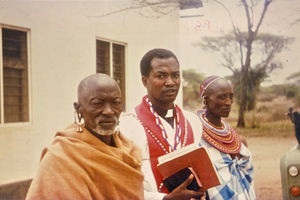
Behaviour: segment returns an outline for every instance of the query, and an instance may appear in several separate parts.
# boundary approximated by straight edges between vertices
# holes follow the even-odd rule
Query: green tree
[[[247,111],[250,111],[254,109],[256,104],[256,97],[260,87],[259,87],[261,83],[267,76],[268,75],[262,71],[264,70],[254,69],[250,69],[249,78],[249,80],[247,86],[247,91],[246,95],[247,95],[246,107],[245,107]],[[232,82],[234,90],[235,98],[237,101],[238,105],[242,104],[241,103],[241,96],[240,98],[241,91],[240,93],[241,88],[241,84],[240,80],[241,72],[239,71],[235,72],[233,72],[233,75],[228,77],[228,79]]]
[[[225,5],[218,1],[213,0],[222,6],[228,12],[232,25],[233,32],[219,37],[205,37],[202,43],[198,43],[202,48],[211,50],[220,54],[223,59],[222,65],[232,71],[233,73],[232,79],[234,84],[239,106],[238,127],[244,127],[245,123],[244,116],[247,109],[253,109],[255,104],[255,96],[260,84],[268,75],[271,72],[275,69],[281,67],[281,63],[275,60],[275,56],[283,50],[291,40],[290,38],[263,33],[258,34],[260,28],[268,8],[272,1],[273,0],[264,0],[263,9],[259,15],[258,22],[253,21],[255,18],[253,10],[258,2],[254,0],[250,1],[244,0],[239,0],[241,7],[245,13],[245,19],[247,26],[247,31],[242,31],[234,22],[231,16],[230,10]]]
[[[252,63],[253,67],[249,67],[247,77],[247,84],[243,87],[242,79],[243,75],[241,70],[240,63],[236,61],[240,60],[243,55],[239,54],[239,45],[241,41],[244,45],[241,47],[246,48],[247,33],[243,33],[245,34],[241,34],[239,38],[236,38],[234,34],[227,34],[220,37],[205,37],[199,45],[206,50],[210,50],[214,52],[218,52],[223,59],[221,65],[231,70],[233,75],[230,78],[234,86],[235,95],[237,99],[238,104],[242,107],[242,94],[241,90],[246,90],[246,99],[244,107],[244,111],[249,110],[253,110],[255,106],[256,95],[259,89],[260,84],[264,81],[273,70],[277,68],[281,68],[282,66],[281,62],[275,59],[277,54],[279,54],[287,45],[291,40],[291,38],[287,38],[270,34],[262,33],[256,36],[254,40],[252,45],[253,49],[251,56],[256,59]]]
[[[183,87],[183,104],[185,108],[192,109],[196,109],[200,103],[199,95],[200,85],[204,78],[203,74],[200,73],[193,69],[182,70],[183,79],[182,83]]]

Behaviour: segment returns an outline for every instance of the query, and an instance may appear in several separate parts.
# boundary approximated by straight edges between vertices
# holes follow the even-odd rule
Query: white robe
[[[120,118],[120,129],[123,134],[127,137],[131,139],[135,144],[141,148],[142,152],[142,170],[145,176],[144,181],[144,190],[145,200],[162,200],[166,194],[158,192],[155,179],[152,172],[150,160],[149,150],[147,142],[147,137],[145,133],[145,129],[138,120],[135,111],[123,114],[122,114]],[[198,144],[201,138],[202,130],[202,125],[200,119],[196,115],[192,113],[187,111],[183,111],[183,113],[186,118],[190,123],[193,131],[194,137],[194,142]],[[167,121],[160,117],[160,119],[166,131],[168,138],[170,138],[170,141],[174,141],[175,133],[176,129],[173,129]]]

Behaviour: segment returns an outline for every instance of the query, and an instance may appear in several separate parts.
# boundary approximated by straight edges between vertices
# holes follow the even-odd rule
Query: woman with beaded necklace
[[[208,196],[210,200],[251,200],[256,198],[254,189],[253,178],[254,174],[253,169],[252,157],[251,153],[248,149],[241,141],[241,139],[235,130],[225,121],[222,118],[229,116],[230,111],[233,100],[233,89],[229,82],[223,78],[216,76],[210,76],[203,81],[200,87],[200,96],[205,106],[203,110],[199,110],[197,114],[203,126],[202,138],[200,141],[200,145],[208,148],[212,160],[219,174],[221,181],[221,185],[208,190]]]

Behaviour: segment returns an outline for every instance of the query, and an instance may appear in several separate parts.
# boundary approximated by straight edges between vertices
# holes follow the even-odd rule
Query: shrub
[[[245,114],[247,115],[245,116],[248,126],[250,126],[252,128],[260,128],[260,126],[262,122],[263,118],[262,120],[262,115],[254,111],[251,111]]]
[[[257,100],[258,101],[265,102],[272,101],[275,97],[275,95],[270,93],[266,93],[258,95]]]
[[[251,127],[259,127],[260,123],[271,122],[275,121],[286,120],[287,118],[285,114],[288,112],[288,108],[294,105],[292,99],[287,99],[287,98],[283,96],[279,96],[275,98],[274,97],[273,101],[262,102],[262,101],[257,102],[257,106],[255,110],[253,112],[249,112],[246,116],[246,122],[250,124],[248,125]]]
[[[296,95],[296,91],[292,89],[289,89],[286,94],[286,96],[290,98],[291,97],[295,97]]]

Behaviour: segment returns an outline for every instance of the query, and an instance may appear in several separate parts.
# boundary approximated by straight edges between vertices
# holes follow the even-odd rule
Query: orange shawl
[[[85,129],[82,133],[76,133],[76,125],[72,125],[63,132],[57,132],[55,139],[51,146],[43,151],[39,170],[28,191],[26,199],[62,199],[66,200],[87,199],[110,200],[114,199],[123,200],[137,200],[144,199],[143,194],[143,176],[141,170],[141,157],[139,149],[130,141],[126,139],[123,135],[119,133],[114,135],[114,138],[117,148],[108,146]]]

